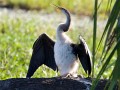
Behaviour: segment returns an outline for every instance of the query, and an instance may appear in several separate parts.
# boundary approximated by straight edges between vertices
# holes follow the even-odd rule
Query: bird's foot
[[[72,74],[69,73],[61,76],[64,78],[69,78],[73,77]]]
[[[57,78],[64,79],[72,76],[71,75],[71,74],[65,74],[60,76]]]
[[[81,78],[85,78],[81,75],[74,74],[69,73],[65,74],[64,74],[56,78],[63,79],[72,79],[76,80]]]
[[[59,77],[61,79],[75,79],[79,77],[77,76],[75,76],[69,73],[68,73],[66,74],[65,74]]]

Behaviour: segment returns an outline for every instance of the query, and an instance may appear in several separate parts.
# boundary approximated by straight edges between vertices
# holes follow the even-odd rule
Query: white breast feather
[[[63,36],[61,38],[59,37],[60,40],[57,40],[54,47],[55,56],[55,60],[61,75],[64,75],[69,73],[72,74],[76,74],[77,70],[78,70],[79,64],[77,58],[72,52],[72,47],[70,46],[71,42],[72,41],[68,38],[70,37],[68,37],[64,34],[62,34]]]

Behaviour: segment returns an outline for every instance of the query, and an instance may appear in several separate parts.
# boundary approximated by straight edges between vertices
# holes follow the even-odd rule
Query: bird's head
[[[67,32],[69,28],[71,20],[70,14],[69,11],[62,7],[54,5],[54,6],[65,14],[67,19],[66,22],[67,23],[61,24],[60,24],[58,28],[61,30],[64,30],[62,31]]]

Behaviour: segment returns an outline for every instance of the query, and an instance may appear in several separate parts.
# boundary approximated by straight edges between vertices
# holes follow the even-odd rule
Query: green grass
[[[52,12],[53,10],[52,6],[51,5],[52,3],[58,5],[59,5],[68,9],[73,13],[85,15],[91,15],[94,13],[92,12],[94,7],[94,1],[92,0],[87,1],[89,0],[1,0],[2,3],[6,5],[6,4],[9,5],[13,5],[15,7],[22,7],[30,9],[35,9],[46,10],[48,12]],[[101,6],[100,10],[99,8],[99,13],[103,14],[104,15],[106,14],[104,13],[109,13],[110,9],[109,7],[108,12],[106,12],[107,4],[108,4],[108,0],[102,0],[101,1],[98,2],[100,3],[102,1],[103,3]]]
[[[53,21],[47,24],[40,20],[30,16],[28,17],[22,17],[21,15],[15,16],[15,17],[5,13],[2,13],[0,23],[0,79],[17,78],[22,78],[26,76],[27,71],[29,64],[32,52],[32,46],[34,42],[38,37],[40,34],[44,32],[48,34],[51,38],[55,40],[55,28],[57,28],[57,26],[53,27],[52,24]],[[82,29],[74,28],[73,29],[71,28],[73,30],[67,33],[74,42],[78,42],[78,36],[81,35],[84,37],[91,51],[92,49],[92,28],[89,28],[87,31]],[[38,77],[36,78],[43,77],[52,77],[57,75],[57,73],[55,72],[43,65],[43,66],[38,69],[35,73],[33,77]],[[101,66],[98,66],[99,58],[100,58],[98,55],[97,64],[95,64],[95,76],[97,75],[99,70],[100,70]],[[103,74],[102,78],[107,78],[111,72],[112,68],[111,66],[108,71],[104,74]],[[85,72],[82,70],[81,65],[78,73],[82,75],[86,76]],[[100,39],[100,32],[102,31],[99,31],[97,37],[97,39]],[[100,49],[98,53],[102,52],[101,51]],[[34,13],[33,11],[32,13]],[[56,22],[55,20],[54,22]],[[59,73],[58,74],[59,76]]]
[[[14,17],[14,15],[12,16],[7,13],[2,13],[0,18],[0,79],[15,78],[22,78],[26,76],[27,71],[29,64],[32,52],[32,46],[34,42],[38,37],[40,34],[44,32],[48,34],[51,38],[55,40],[55,29],[58,27],[53,27],[53,22],[57,22],[54,20],[49,23],[46,23],[41,20],[38,19],[30,16],[24,17],[20,15]],[[88,15],[92,15],[93,2],[85,0],[81,2],[80,0],[75,0],[77,1],[71,0],[72,1],[65,0],[67,1],[61,0],[56,0],[52,1],[48,0],[23,0],[0,0],[6,4],[11,4],[15,6],[15,7],[19,7],[19,5],[23,5],[28,7],[31,9],[36,8],[40,8],[41,10],[45,10],[45,12],[53,12],[54,8],[49,4],[53,3],[62,6],[66,8],[71,12],[77,14]],[[72,31],[71,31],[67,33],[74,42],[78,42],[78,36],[81,35],[84,37],[91,51],[92,51],[92,27],[91,27],[87,29],[89,30],[84,30],[81,28],[72,28]],[[44,65],[38,69],[35,73],[33,77],[52,77],[57,75],[57,73],[51,70],[45,66]],[[103,49],[99,49],[98,54],[96,58],[95,65],[94,75],[95,77],[98,73],[98,71],[102,68],[102,64],[105,62],[100,62],[100,60],[99,60],[102,50]],[[102,8],[98,11],[102,14],[103,13],[104,14],[106,10],[107,4],[107,0],[103,0],[105,3],[101,6]],[[109,75],[110,76],[112,68],[114,67],[110,67],[102,76],[102,78],[108,78]],[[102,33],[102,29],[101,31],[98,27],[97,36],[97,40],[95,41],[99,41]],[[81,65],[78,73],[83,75],[86,76],[85,72],[82,70]],[[36,11],[34,12],[33,10],[32,14],[37,13]],[[115,58],[117,57],[113,57],[113,60],[117,59]],[[95,43],[98,45],[98,42]],[[87,27],[86,25],[83,26]]]
[[[67,33],[74,42],[78,42],[78,38],[77,38],[79,34],[83,36],[84,36],[85,39],[91,51],[92,49],[93,51],[94,71],[94,77],[97,78],[93,83],[93,85],[92,89],[94,90],[96,82],[97,82],[99,78],[107,78],[111,81],[109,89],[112,90],[113,87],[115,83],[120,78],[119,67],[120,67],[119,62],[119,54],[118,57],[116,53],[117,49],[119,52],[119,46],[120,42],[119,41],[113,44],[112,48],[111,46],[109,52],[104,48],[108,47],[107,43],[109,42],[108,36],[109,37],[111,37],[111,35],[115,29],[114,28],[116,21],[117,18],[120,11],[120,1],[118,0],[103,0],[99,1],[95,3],[95,7],[100,4],[100,9],[96,8],[98,7],[94,8],[93,5],[95,1],[82,0],[84,1],[78,0],[52,0],[54,1],[46,0],[16,0],[0,0],[0,5],[2,1],[3,6],[4,5],[10,5],[16,8],[20,8],[46,10],[44,11],[50,13],[54,11],[54,10],[52,6],[49,5],[52,3],[67,8],[71,13],[86,15],[91,15],[91,16],[95,13],[94,17],[93,15],[94,21],[94,28],[89,27],[87,31],[83,29],[79,28],[73,28],[73,31]],[[19,14],[18,17],[14,17],[9,16],[9,14],[0,13],[1,17],[0,22],[0,74],[0,79],[15,78],[25,77],[27,72],[28,67],[32,51],[32,46],[34,42],[41,33],[46,32],[53,39],[55,39],[55,29],[57,26],[53,28],[52,22],[54,22],[55,20],[54,20],[48,24],[36,18],[30,17],[29,16],[22,18]],[[50,77],[57,76],[57,73],[51,70],[45,66],[41,66],[35,73],[33,77]],[[103,34],[103,30],[99,30],[98,26],[97,28],[96,26],[99,21],[98,16],[101,15],[109,14],[110,10],[111,8],[112,10],[110,17],[108,16],[105,17],[109,17],[108,21]],[[101,34],[104,36],[101,39],[102,41],[99,49],[96,55],[95,51],[97,46],[100,40]],[[78,73],[83,75],[86,76],[85,72],[82,70],[81,65]],[[116,6],[110,8],[110,7],[115,1],[116,1],[115,5]],[[92,11],[94,10],[97,12],[97,11],[98,9],[98,14]],[[102,59],[100,58],[101,56],[106,58]],[[92,42],[92,37],[94,37],[93,41]],[[101,1],[102,1],[101,5],[100,3]],[[113,1],[113,3],[110,2]]]
[[[106,90],[108,86],[108,90],[113,90],[114,87],[120,79],[119,66],[120,68],[119,60],[120,62],[119,53],[120,42],[119,29],[120,25],[119,21],[120,22],[118,18],[119,18],[120,11],[119,7],[120,9],[120,1],[116,0],[113,7],[111,7],[112,9],[110,15],[108,16],[108,20],[104,30],[101,38],[99,42],[99,46],[97,47],[101,48],[101,44],[104,45],[101,55],[101,61],[103,61],[101,69],[98,74],[96,78],[93,82],[92,85],[91,90],[94,90],[97,85],[99,80],[104,73],[106,73],[107,69],[108,71],[110,66],[111,68],[112,66],[113,65],[113,68],[112,73],[109,75],[108,76],[110,82],[110,86],[108,82],[105,89],[104,87],[105,90]],[[96,39],[97,26],[96,28],[97,23],[97,16],[98,16],[96,12],[97,12],[98,9],[96,8],[98,3],[96,2],[99,0],[95,0],[94,17],[94,26],[95,28],[93,28],[93,34],[94,32],[93,37],[93,63],[96,59],[98,58],[96,58],[94,53],[95,49],[97,49],[95,44],[97,44],[94,42],[98,41]],[[111,1],[109,1],[109,4],[111,4]],[[111,62],[115,64],[111,64],[110,64]],[[117,56],[116,57],[116,58],[113,57]],[[118,40],[113,40],[116,39]],[[117,51],[117,55],[116,53]],[[94,69],[96,69],[95,67]]]

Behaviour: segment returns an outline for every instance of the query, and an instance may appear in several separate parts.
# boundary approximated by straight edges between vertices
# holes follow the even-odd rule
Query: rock
[[[12,79],[2,80],[0,82],[0,90],[89,90],[89,89],[91,85],[92,80],[89,78],[75,79],[77,80],[72,79],[68,79],[52,78],[33,78],[29,79],[25,78],[10,78]],[[100,80],[96,88],[96,90],[104,90],[105,84],[106,84],[108,80]]]

